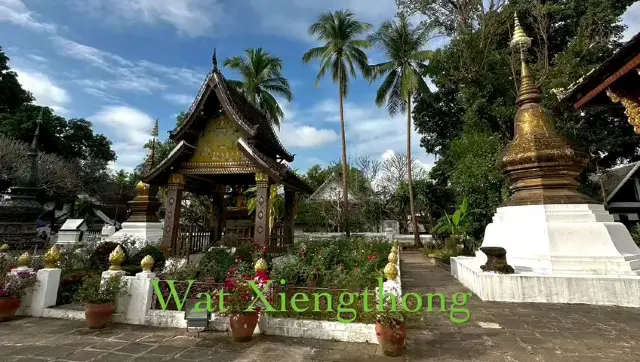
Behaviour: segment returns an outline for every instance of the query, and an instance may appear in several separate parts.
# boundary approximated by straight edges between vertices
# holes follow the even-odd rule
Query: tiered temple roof
[[[299,192],[312,193],[313,189],[298,177],[284,162],[292,162],[295,156],[288,152],[280,141],[271,123],[263,113],[247,100],[245,96],[228,82],[218,68],[214,52],[213,69],[208,75],[191,107],[183,125],[172,132],[170,138],[177,143],[176,147],[170,152],[169,156],[155,167],[143,178],[143,182],[153,185],[165,185],[171,173],[184,171],[186,175],[198,175],[197,178],[202,179],[204,174],[210,177],[222,177],[222,175],[234,175],[249,174],[251,167],[270,176],[273,182],[281,183]],[[210,123],[225,115],[241,135],[232,141],[247,162],[229,162],[222,160],[211,159],[206,162],[200,160],[198,164],[184,165],[194,156],[198,144]],[[193,165],[198,165],[195,171]]]

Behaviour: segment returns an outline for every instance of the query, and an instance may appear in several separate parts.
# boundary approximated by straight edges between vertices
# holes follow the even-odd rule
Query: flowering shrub
[[[20,271],[14,274],[3,272],[0,278],[0,298],[4,297],[5,298],[13,297],[20,298],[24,296],[30,289],[34,287],[37,282],[36,273],[28,270]]]
[[[252,276],[246,273],[246,262],[239,260],[237,264],[230,269],[227,275],[227,279],[224,284],[223,289],[225,293],[224,304],[225,310],[220,312],[225,315],[235,315],[253,310],[261,313],[265,311],[265,307],[254,288],[258,288],[270,304],[273,298],[267,289],[267,284],[270,279],[267,272],[261,271]]]

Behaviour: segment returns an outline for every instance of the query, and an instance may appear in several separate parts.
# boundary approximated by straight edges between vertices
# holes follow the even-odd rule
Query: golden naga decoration
[[[398,255],[396,251],[392,250],[390,254],[388,255],[388,259],[389,263],[397,264],[398,260]]]
[[[266,272],[268,268],[268,266],[266,260],[263,258],[261,258],[256,262],[255,267],[255,271],[256,273],[261,272]]]
[[[32,262],[32,257],[28,252],[24,252],[18,259],[18,267],[30,267],[30,266]]]
[[[151,272],[155,262],[152,256],[150,255],[146,255],[141,261],[141,265],[143,272]]]
[[[514,138],[505,148],[502,158],[498,164],[510,182],[513,194],[505,206],[552,204],[588,204],[597,202],[578,192],[579,185],[577,178],[588,163],[589,155],[574,151],[563,138],[557,135],[549,113],[541,105],[542,95],[532,76],[525,59],[525,50],[531,46],[531,38],[527,37],[516,16],[514,36],[510,43],[512,47],[519,48],[521,56],[522,79],[516,102],[518,109],[515,117]]]
[[[398,275],[398,271],[396,265],[390,262],[385,267],[383,271],[385,276],[388,281],[390,280],[394,281],[397,279]]]
[[[631,97],[621,95],[614,93],[611,89],[607,89],[606,93],[609,98],[615,103],[620,103],[624,106],[625,110],[625,114],[628,118],[628,122],[634,127],[634,131],[636,134],[640,134],[640,97],[636,97],[636,100]]]
[[[58,263],[61,258],[61,253],[59,248],[55,245],[53,245],[45,254],[43,258],[44,260],[44,264],[45,268],[50,269],[57,268]]]
[[[110,253],[109,258],[110,267],[109,270],[112,271],[117,271],[121,270],[121,266],[125,259],[125,255],[124,251],[121,246],[122,245],[119,245]]]
[[[0,246],[0,253],[7,253],[10,249],[9,245],[6,243],[5,243]]]

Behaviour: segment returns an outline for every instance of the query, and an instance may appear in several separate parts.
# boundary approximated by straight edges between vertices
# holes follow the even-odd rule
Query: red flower
[[[12,265],[8,267],[10,268],[8,269],[12,270],[16,268],[16,267]]]

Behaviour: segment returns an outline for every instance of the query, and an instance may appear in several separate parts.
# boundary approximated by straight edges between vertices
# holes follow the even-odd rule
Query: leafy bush
[[[145,256],[149,255],[153,258],[154,262],[153,271],[158,271],[163,269],[165,264],[165,257],[161,249],[156,245],[147,245],[142,248],[138,251],[130,258],[129,263],[130,267],[137,267],[141,269],[140,264],[142,260]]]
[[[127,294],[127,280],[119,276],[113,276],[109,278],[102,284],[102,280],[101,276],[95,275],[84,279],[83,284],[77,292],[75,296],[76,301],[83,304],[98,304],[115,303],[118,297]]]
[[[90,265],[93,269],[104,271],[108,269],[110,265],[108,260],[111,253],[114,250],[121,244],[114,242],[103,242],[94,250],[89,259]],[[128,253],[126,247],[121,247],[124,251],[125,255],[125,259],[123,265],[128,265]]]
[[[235,256],[226,249],[222,248],[214,248],[204,253],[198,265],[199,278],[214,278],[215,281],[219,282],[223,282],[228,271],[234,264]]]

